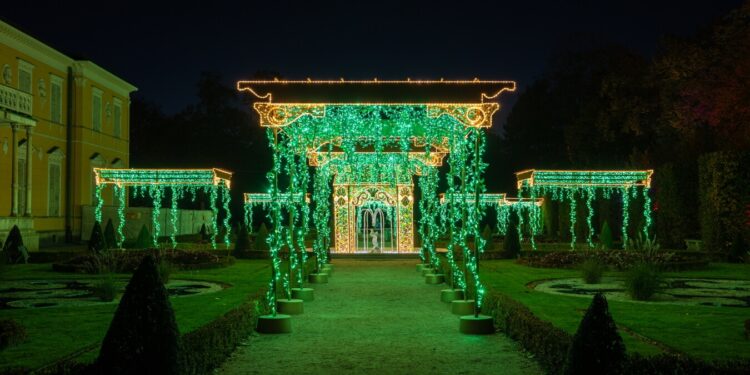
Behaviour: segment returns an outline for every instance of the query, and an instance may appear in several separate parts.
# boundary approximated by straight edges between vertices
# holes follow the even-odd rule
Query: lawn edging
[[[482,308],[483,313],[492,316],[499,330],[514,340],[520,343],[524,349],[532,354],[548,374],[561,374],[567,357],[568,349],[574,336],[535,316],[528,307],[505,294],[494,290],[489,290],[485,296]],[[683,355],[662,354],[648,357],[635,353],[628,353],[623,370],[624,374],[682,374],[686,375],[719,374],[746,374],[750,364],[750,360],[722,361],[707,361]]]

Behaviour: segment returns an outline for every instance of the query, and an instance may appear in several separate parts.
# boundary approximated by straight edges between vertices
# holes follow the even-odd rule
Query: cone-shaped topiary
[[[98,254],[102,252],[106,247],[105,238],[100,224],[97,220],[93,226],[90,237],[88,243],[88,249],[91,253]]]
[[[144,223],[141,229],[138,236],[136,243],[136,248],[142,249],[149,248],[153,247],[153,239],[148,229]]]
[[[103,342],[96,365],[98,373],[115,374],[178,374],[179,333],[167,292],[158,271],[154,258],[150,255],[145,257],[134,273],[126,288]]]
[[[600,243],[604,245],[608,249],[613,249],[614,247],[611,229],[610,228],[608,222],[605,220],[602,225],[602,227],[599,235],[599,239]]]
[[[744,262],[746,257],[748,256],[748,247],[743,238],[742,234],[738,232],[736,235],[729,248],[729,254],[728,254],[730,262]]]
[[[232,255],[239,258],[243,256],[244,252],[250,250],[250,243],[248,230],[246,225],[239,224],[241,225],[237,233],[237,239],[235,243],[235,247],[233,251]]]
[[[492,231],[489,225],[485,225],[481,234],[481,237],[486,241],[485,250],[486,251],[490,251],[494,250],[494,243],[493,238]]]
[[[517,228],[518,224],[518,220],[515,216],[517,215],[510,215],[508,222],[507,230],[504,242],[504,248],[505,256],[511,258],[517,258],[520,253],[521,249],[520,241]]]
[[[117,240],[114,228],[111,219],[108,219],[107,223],[104,230],[104,238],[107,249],[112,249],[117,247]]]
[[[210,238],[209,237],[205,223],[203,223],[199,231],[201,241],[206,241]]]
[[[613,319],[608,310],[608,305],[606,299],[601,293],[597,293],[581,322],[572,340],[563,373],[568,374],[615,374],[620,373],[625,356],[625,348]]]
[[[23,246],[23,241],[22,236],[20,230],[17,225],[14,225],[7,237],[3,245],[3,254],[8,262],[9,263],[15,263],[19,261],[21,257],[21,251],[19,247]]]
[[[270,250],[267,242],[268,235],[268,231],[264,223],[261,224],[257,233],[254,240],[253,246],[255,250]]]

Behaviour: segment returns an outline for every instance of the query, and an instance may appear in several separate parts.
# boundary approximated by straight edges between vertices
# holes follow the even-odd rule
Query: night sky
[[[401,79],[405,78],[498,79],[516,80],[521,89],[543,72],[549,58],[562,49],[576,48],[592,43],[617,42],[649,55],[654,53],[660,36],[666,34],[689,35],[739,5],[741,0],[705,1],[522,1],[506,2],[434,1],[421,3],[404,1],[357,1],[347,0],[320,5],[314,1],[246,1],[241,5],[216,0],[200,7],[168,6],[156,1],[147,6],[133,6],[111,11],[102,5],[80,9],[64,2],[41,11],[38,2],[11,2],[3,6],[2,19],[72,57],[89,59],[139,87],[137,95],[158,104],[170,114],[195,101],[194,87],[201,71],[218,72],[229,85],[240,79],[252,78],[257,71],[277,71],[285,78]],[[517,95],[506,93],[504,117]]]

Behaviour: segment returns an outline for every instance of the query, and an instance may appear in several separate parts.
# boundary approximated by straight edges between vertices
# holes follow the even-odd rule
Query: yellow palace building
[[[92,167],[113,167],[124,168],[129,166],[129,116],[130,96],[137,88],[92,62],[73,59],[0,20],[0,241],[4,241],[11,228],[16,224],[21,230],[26,247],[33,251],[45,246],[81,238],[83,232],[92,228],[82,228],[83,208],[91,205],[95,196]]]

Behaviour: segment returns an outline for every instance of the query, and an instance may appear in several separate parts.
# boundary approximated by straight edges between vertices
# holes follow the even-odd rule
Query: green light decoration
[[[125,223],[126,216],[125,215],[125,208],[126,202],[127,188],[123,186],[118,185],[114,185],[115,196],[118,200],[118,207],[117,212],[118,216],[117,233],[117,244],[118,248],[122,248],[122,245],[125,239],[123,234]]]
[[[429,167],[422,171],[423,175],[419,177],[419,183],[421,191],[420,207],[421,213],[419,232],[422,239],[422,245],[420,251],[420,257],[423,263],[429,263],[435,270],[441,270],[441,264],[436,252],[435,243],[439,236],[440,232],[438,221],[439,202],[437,198],[437,193],[439,178],[438,171],[434,168]]]
[[[153,203],[152,214],[152,222],[153,234],[152,239],[154,248],[158,248],[158,240],[161,230],[159,219],[161,206],[162,192],[161,187],[153,186],[151,185],[147,187],[148,193],[151,198]]]
[[[122,246],[124,239],[123,232],[126,218],[125,211],[127,190],[129,186],[134,197],[149,197],[152,201],[152,221],[154,246],[158,248],[158,239],[161,229],[159,218],[162,201],[167,192],[171,193],[170,218],[171,233],[170,240],[173,248],[177,246],[176,238],[179,200],[190,194],[194,202],[199,191],[209,194],[214,219],[212,223],[213,232],[211,238],[212,248],[216,249],[215,236],[218,228],[218,208],[215,203],[221,193],[222,205],[226,215],[222,224],[225,231],[224,243],[229,247],[230,229],[229,222],[231,215],[228,208],[230,198],[229,191],[232,173],[221,169],[116,169],[94,168],[96,186],[97,204],[95,208],[95,217],[97,221],[101,221],[103,202],[101,192],[106,185],[112,185],[114,189],[114,195],[118,202],[118,246]]]
[[[589,247],[593,247],[593,228],[592,224],[593,210],[592,202],[600,191],[603,199],[609,199],[613,192],[618,192],[621,197],[622,207],[622,219],[621,236],[623,244],[623,248],[627,247],[630,210],[630,200],[637,199],[639,187],[644,200],[643,213],[644,225],[641,230],[647,239],[651,222],[651,206],[649,192],[653,170],[615,170],[607,171],[555,170],[532,170],[516,172],[517,183],[520,193],[535,196],[549,195],[552,200],[561,201],[567,200],[570,206],[570,217],[571,249],[575,249],[576,195],[580,196],[585,199],[587,210],[587,243]]]
[[[649,235],[649,231],[651,227],[652,223],[652,218],[650,214],[652,210],[651,205],[651,200],[648,187],[644,187],[642,190],[642,194],[644,201],[643,211],[644,215],[644,225],[642,229],[643,237],[648,239]]]
[[[316,256],[316,273],[320,271],[323,265],[328,262],[328,253],[330,246],[330,224],[331,208],[330,204],[331,196],[331,176],[327,167],[316,168],[313,183],[313,199],[315,203],[315,207],[313,211],[313,220],[317,235],[313,242],[313,251]]]
[[[543,198],[513,198],[505,196],[496,208],[496,223],[498,231],[503,235],[507,235],[507,228],[510,217],[510,215],[515,214],[519,220],[517,230],[519,237],[519,241],[523,241],[524,237],[524,228],[528,228],[528,236],[532,249],[536,250],[535,236],[542,231],[541,210],[544,200]]]
[[[439,180],[438,170],[432,171],[448,152],[452,160],[448,173],[450,192],[477,196],[485,191],[481,175],[487,165],[481,159],[485,145],[484,134],[477,129],[491,126],[491,116],[499,107],[498,103],[448,104],[299,104],[269,102],[253,104],[261,119],[261,125],[268,128],[268,140],[274,155],[271,169],[267,175],[271,188],[268,216],[274,229],[269,238],[272,273],[267,301],[274,316],[278,285],[288,286],[290,272],[281,270],[278,252],[292,234],[284,232],[281,223],[284,197],[280,190],[279,179],[284,175],[289,177],[288,191],[306,192],[308,187],[297,180],[299,161],[305,157],[315,169],[312,187],[313,219],[318,235],[313,245],[319,266],[325,261],[331,238],[329,226],[331,210],[334,214],[335,245],[337,250],[351,251],[350,235],[355,229],[357,207],[380,205],[391,207],[397,219],[398,252],[413,252],[413,176],[419,176],[420,188],[428,192],[420,203],[423,210],[434,213],[418,224],[427,243],[426,254],[434,253],[434,240],[444,229],[451,233],[448,259],[454,277],[450,278],[463,287],[470,283],[473,289],[477,308],[481,308],[484,292],[478,271],[478,255],[486,247],[477,227],[484,211],[478,206],[460,200],[442,207],[438,204],[436,190]],[[463,251],[463,271],[456,264],[451,251]],[[471,250],[467,244],[472,237],[476,245]],[[439,262],[437,256],[430,256],[432,264]]]

